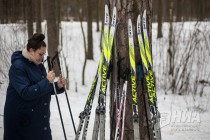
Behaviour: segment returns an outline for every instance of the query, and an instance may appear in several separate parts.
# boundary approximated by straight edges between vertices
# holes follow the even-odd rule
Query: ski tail
[[[83,126],[84,125],[84,127],[83,136],[81,137],[86,137],[86,133],[88,126],[89,119],[88,119],[90,115],[92,107],[93,99],[94,101],[95,91],[97,86],[98,80],[99,75],[101,71],[101,58],[100,60],[96,74],[94,79],[89,93],[87,99],[84,109],[80,114],[79,116],[80,120],[80,122],[76,132],[75,140],[78,140],[80,136]],[[84,120],[85,122],[85,126],[84,124]]]

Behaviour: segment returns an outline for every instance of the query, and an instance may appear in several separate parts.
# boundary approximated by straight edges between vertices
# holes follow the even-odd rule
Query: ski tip
[[[143,29],[146,29],[146,8],[143,13],[142,22]]]
[[[132,22],[130,18],[128,20],[128,33],[129,37],[132,37],[133,35],[132,26]]]
[[[137,18],[137,32],[140,33],[141,26],[141,22],[140,13]]]
[[[140,22],[140,13],[137,18],[137,22]]]
[[[109,14],[109,11],[107,3],[105,6],[105,13]]]
[[[143,18],[146,18],[146,8],[143,13]]]
[[[113,16],[114,14],[116,18],[117,15],[117,11],[116,6],[114,6],[113,11]]]
[[[116,13],[116,6],[114,6],[113,11],[113,13]]]
[[[104,17],[105,15],[104,20],[104,24],[107,25],[109,24],[109,12],[108,5],[105,5],[105,10]]]
[[[116,10],[116,6],[115,8],[114,6],[113,11],[112,24],[113,25],[117,24],[116,23],[116,15],[117,17],[116,13],[117,15]]]
[[[108,9],[108,5],[106,3],[105,5],[105,9]]]
[[[128,20],[128,25],[130,25],[131,27],[132,23],[130,17]]]

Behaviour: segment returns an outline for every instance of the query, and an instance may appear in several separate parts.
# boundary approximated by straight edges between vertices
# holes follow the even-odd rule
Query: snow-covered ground
[[[159,85],[157,90],[158,106],[161,113],[161,124],[162,140],[175,140],[179,139],[184,140],[206,140],[210,139],[210,124],[210,113],[209,109],[210,105],[209,100],[209,92],[210,87],[205,87],[203,97],[191,96],[193,95],[184,96],[174,95],[168,90],[163,89],[161,85]],[[86,101],[98,64],[100,53],[100,49],[99,45],[100,41],[100,33],[95,32],[96,28],[96,23],[93,24],[94,52],[94,60],[92,61],[88,60],[85,75],[85,86],[82,86],[82,68],[84,60],[84,51],[82,34],[79,22],[62,22],[63,52],[67,59],[67,64],[69,67],[70,89],[68,90],[68,94],[76,128],[77,128],[79,121],[79,113],[84,109],[84,105]],[[163,31],[164,37],[161,41],[156,39],[157,24],[153,24],[153,47],[154,49],[153,54],[154,62],[155,70],[159,71],[159,68],[162,67],[160,59],[164,59],[159,52],[161,47],[167,43],[168,29],[168,25],[166,22],[163,26]],[[64,139],[55,97],[52,97],[51,108],[51,124],[53,139],[56,140],[60,140]],[[67,136],[70,140],[74,139],[74,132],[64,93],[59,96],[60,104],[65,125]],[[0,84],[0,140],[3,140],[3,112],[7,83],[7,79],[0,80],[4,84]],[[98,94],[96,94],[92,110],[87,137],[91,140],[91,136],[93,128],[95,109],[97,104]],[[107,95],[106,140],[109,140],[109,128],[110,130],[109,121],[109,92]],[[0,30],[8,36],[12,36],[12,31],[8,31],[8,28],[5,28],[5,25],[0,25]],[[20,44],[24,45],[26,39],[24,33],[19,33],[20,39]],[[189,26],[185,26],[184,29],[189,29]],[[86,30],[86,23],[84,23],[85,32]],[[2,66],[3,62],[0,62],[0,67]],[[16,32],[23,32],[20,29]],[[7,58],[11,58],[9,54]],[[98,93],[98,88],[95,92]],[[15,39],[11,39],[10,42]]]

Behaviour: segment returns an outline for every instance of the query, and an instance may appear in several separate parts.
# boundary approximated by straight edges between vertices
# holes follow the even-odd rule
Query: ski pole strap
[[[49,71],[53,70],[51,69],[58,70],[58,73],[56,74],[61,74],[61,69],[59,57],[59,52],[57,51],[55,55],[51,58],[50,56],[47,56],[47,60],[48,66]]]
[[[143,79],[143,76],[142,65],[138,64],[137,66],[139,73],[140,79]]]
[[[49,72],[50,71],[52,70],[52,65],[50,60],[50,56],[47,56],[47,60]]]
[[[52,69],[54,67],[54,63],[55,65],[57,60],[57,64],[60,71],[61,71],[61,69],[59,57],[59,52],[57,51],[55,55],[53,57],[51,61],[52,65]]]

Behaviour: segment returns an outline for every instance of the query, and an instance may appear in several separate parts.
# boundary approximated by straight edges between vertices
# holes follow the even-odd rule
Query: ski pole
[[[125,92],[123,105],[122,120],[121,136],[121,140],[124,140],[124,133],[125,119],[126,104],[127,95],[127,83],[129,74],[130,72],[128,67],[125,72],[125,77],[124,75],[125,79],[125,83],[123,84],[126,84],[125,87]]]
[[[64,88],[66,99],[67,101],[70,114],[73,125],[75,133],[76,135],[76,131],[75,124],[73,118],[72,112],[70,106],[69,100],[67,94],[66,89]]]
[[[57,93],[54,81],[53,82],[53,87],[56,99],[57,107],[58,105],[59,114],[61,122],[64,135],[65,140],[67,140],[66,134],[64,126],[61,112],[59,102],[57,95]],[[49,71],[53,70],[52,69],[52,65],[50,59],[49,55],[48,57],[47,55],[47,59]]]
[[[67,94],[67,92],[64,86],[64,90],[67,102],[70,114],[73,126],[75,134],[76,134],[76,130],[74,121],[71,109],[69,101]],[[60,61],[59,60],[58,51],[55,56],[52,58],[52,62],[55,60],[53,59],[57,59],[57,63],[60,71],[61,73]]]

